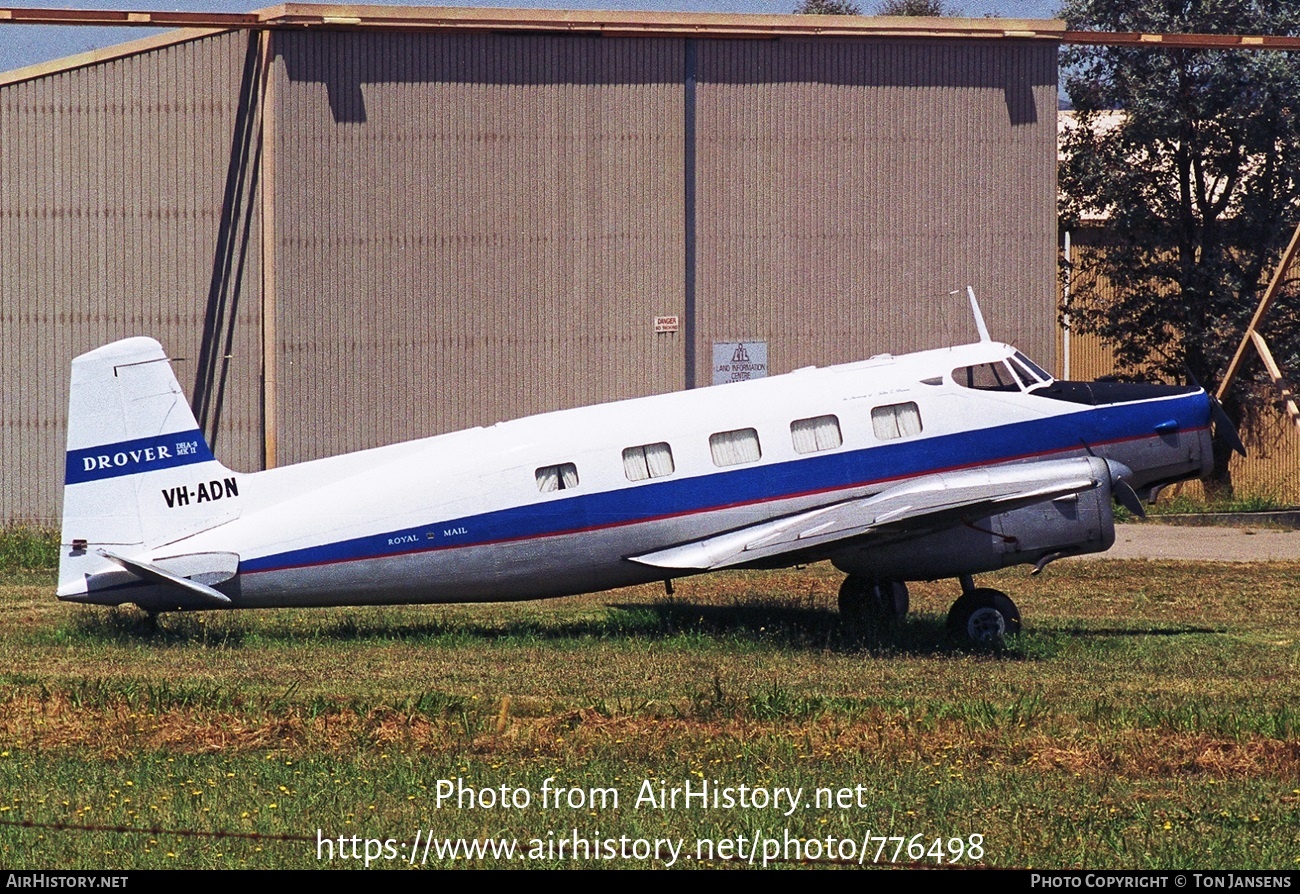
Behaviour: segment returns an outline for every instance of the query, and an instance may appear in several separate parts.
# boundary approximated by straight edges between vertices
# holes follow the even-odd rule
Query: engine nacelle
[[[847,573],[894,580],[932,580],[990,571],[1018,564],[1036,564],[1046,556],[1083,554],[1104,551],[1113,545],[1115,536],[1110,482],[1104,479],[1097,487],[1072,495],[964,522],[927,533],[845,550],[832,557],[833,565]]]

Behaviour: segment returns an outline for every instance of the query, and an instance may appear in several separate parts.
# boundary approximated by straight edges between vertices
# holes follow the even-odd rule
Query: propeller
[[[1213,424],[1212,437],[1219,439],[1243,457],[1247,455],[1246,449],[1235,426],[1224,409],[1218,397],[1206,390],[1211,406],[1211,417]],[[1190,384],[1199,388],[1203,388],[1188,366],[1183,366]]]
[[[1132,477],[1133,473],[1129,467],[1115,460],[1104,459],[1109,475],[1109,482],[1112,498],[1131,513],[1141,518],[1146,518],[1146,513],[1142,502],[1128,480]],[[1096,454],[1087,442],[1080,439],[1086,452],[1092,457],[1097,458]]]
[[[1132,470],[1123,464],[1109,459],[1106,461],[1110,476],[1110,483],[1113,498],[1128,511],[1141,518],[1146,518],[1145,509],[1140,499],[1128,480],[1133,475]]]
[[[1214,423],[1213,432],[1213,437],[1223,440],[1235,451],[1244,457],[1246,453],[1246,449],[1240,438],[1237,430],[1216,396],[1207,393],[1211,402],[1211,417]]]

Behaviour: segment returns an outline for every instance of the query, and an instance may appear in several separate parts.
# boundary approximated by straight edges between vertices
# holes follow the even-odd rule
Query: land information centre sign
[[[766,377],[768,373],[768,359],[767,344],[764,340],[753,342],[713,343],[713,376],[712,381],[714,385]]]

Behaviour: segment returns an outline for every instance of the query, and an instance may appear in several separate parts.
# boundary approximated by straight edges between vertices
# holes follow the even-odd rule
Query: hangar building
[[[1056,119],[1059,22],[347,7],[287,5],[259,12],[251,26],[187,28],[99,52],[0,76],[0,519],[52,522],[60,512],[69,360],[117,337],[150,334],[166,346],[217,456],[234,469],[260,469],[570,406],[711,384],[714,344],[764,347],[770,373],[972,340],[975,332],[959,288],[975,286],[995,337],[1016,343],[1050,369],[1056,356]]]

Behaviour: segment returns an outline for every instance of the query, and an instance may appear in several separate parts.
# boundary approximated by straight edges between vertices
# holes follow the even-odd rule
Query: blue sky
[[[101,28],[0,24],[0,72],[156,34],[158,29],[122,28]],[[485,6],[521,8],[649,10],[772,14],[792,12],[796,0],[700,0],[693,2],[666,0],[474,0],[466,1],[430,5]],[[177,3],[160,0],[80,0],[73,2],[54,0],[0,0],[0,6],[55,8],[241,12],[273,5],[276,0],[226,0],[222,2]],[[1061,0],[948,0],[960,14],[971,17],[995,16],[1010,18],[1053,18]],[[364,0],[375,5],[422,5],[411,1]],[[878,4],[873,0],[858,0],[860,6],[868,13]]]

